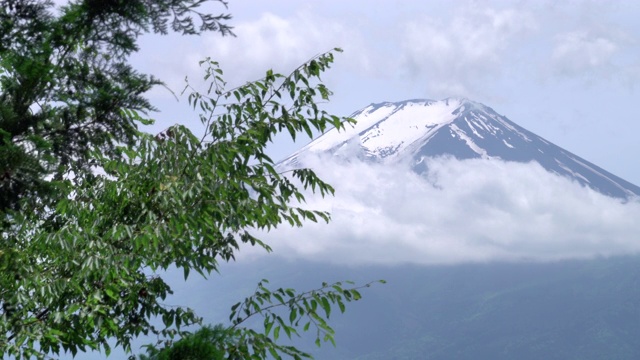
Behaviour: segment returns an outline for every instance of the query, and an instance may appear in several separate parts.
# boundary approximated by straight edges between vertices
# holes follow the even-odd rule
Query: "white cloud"
[[[360,36],[360,32],[341,22],[318,17],[303,10],[290,17],[283,17],[267,12],[263,13],[261,17],[255,21],[236,24],[233,31],[237,34],[237,38],[209,38],[204,44],[204,48],[200,50],[202,56],[209,55],[220,61],[221,65],[233,78],[245,80],[262,77],[267,69],[272,68],[281,72],[288,72],[313,56],[339,46],[346,50],[341,60],[351,64],[354,69],[368,69],[371,65]]]
[[[376,70],[361,33],[353,23],[323,17],[305,10],[299,10],[289,15],[281,15],[263,11],[255,20],[233,22],[235,37],[228,36],[222,37],[216,33],[206,33],[196,37],[188,37],[148,35],[143,38],[141,46],[145,51],[135,54],[132,62],[144,72],[158,74],[168,87],[178,93],[183,90],[185,75],[196,89],[206,90],[209,86],[203,82],[204,71],[197,63],[208,57],[220,64],[228,88],[232,88],[263,77],[268,69],[287,74],[314,56],[338,47],[343,49],[344,53],[338,55],[332,69],[327,77],[346,77],[345,72],[361,74]],[[149,95],[159,102],[173,101],[173,95],[165,89],[157,87]]]
[[[408,170],[408,166],[373,165],[360,162],[340,164],[324,158],[307,159],[309,165],[318,169],[321,176],[336,187],[336,198],[321,200],[310,196],[309,207],[331,211],[333,220],[330,224],[310,224],[294,229],[283,227],[265,236],[278,255],[327,261],[346,264],[395,263],[440,264],[497,261],[543,261],[634,253],[640,251],[637,235],[640,231],[640,202],[621,203],[618,199],[607,197],[547,171],[537,164],[508,163],[494,160],[476,160],[434,159],[427,162],[430,170],[427,180]],[[253,251],[243,251],[242,256],[256,255]]]
[[[573,76],[594,75],[595,72],[599,75],[608,75],[616,70],[616,66],[614,63],[614,58],[621,49],[619,45],[620,40],[612,36],[605,34],[595,34],[588,31],[580,30],[557,35],[556,42],[552,55],[552,62],[555,72],[562,75]]]
[[[410,73],[426,80],[430,91],[441,97],[452,96],[468,96],[477,91],[481,82],[489,77],[499,75],[505,65],[505,60],[526,35],[537,28],[536,22],[529,12],[512,9],[495,10],[490,8],[482,9],[468,7],[459,10],[452,19],[442,20],[426,17],[409,22],[404,26],[404,39],[403,43],[404,63]]]

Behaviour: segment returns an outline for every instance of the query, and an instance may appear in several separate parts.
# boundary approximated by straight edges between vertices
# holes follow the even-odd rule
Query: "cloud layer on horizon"
[[[316,156],[306,159],[305,165],[313,168],[336,189],[336,197],[323,199],[313,196],[308,197],[308,208],[331,211],[332,223],[307,224],[301,228],[282,227],[264,236],[276,254],[290,258],[332,262],[342,264],[452,264],[500,261],[550,261],[639,253],[640,245],[637,235],[640,231],[640,201],[624,202],[598,193],[566,178],[548,172],[536,163],[516,163],[497,160],[458,160],[450,158],[428,159],[429,175],[423,177],[409,170],[409,165],[384,165],[359,162],[342,163]],[[257,252],[243,248],[240,258],[256,256]]]

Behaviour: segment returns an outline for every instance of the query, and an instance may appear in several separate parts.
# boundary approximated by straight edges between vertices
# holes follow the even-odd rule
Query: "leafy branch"
[[[331,313],[332,306],[337,305],[342,314],[346,308],[345,303],[360,300],[361,296],[359,290],[370,287],[373,283],[386,283],[383,279],[355,287],[353,282],[348,281],[329,284],[324,282],[320,288],[299,293],[290,288],[279,288],[272,291],[265,286],[269,280],[263,279],[258,285],[254,294],[243,301],[232,306],[229,318],[234,328],[259,314],[264,318],[264,335],[268,337],[272,334],[273,340],[277,341],[282,330],[290,339],[292,335],[301,336],[297,330],[303,321],[302,330],[307,332],[312,324],[316,329],[316,345],[321,346],[321,336],[324,342],[330,341],[335,347],[334,336],[335,332],[327,323]],[[286,308],[288,315],[287,319],[274,310],[279,308]]]

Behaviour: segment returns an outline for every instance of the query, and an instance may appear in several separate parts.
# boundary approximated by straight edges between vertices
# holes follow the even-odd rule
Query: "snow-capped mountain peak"
[[[418,166],[425,157],[442,156],[452,156],[460,159],[481,158],[523,162],[536,161],[548,171],[567,177],[607,195],[623,198],[640,195],[640,188],[557,146],[514,123],[485,105],[462,98],[450,98],[439,101],[429,100],[410,100],[372,104],[352,114],[357,123],[340,131],[331,129],[282,162],[280,166],[295,167],[300,157],[306,153],[327,153],[342,157],[356,156],[372,161],[385,162],[404,161],[408,159],[414,163],[417,171],[425,171]]]

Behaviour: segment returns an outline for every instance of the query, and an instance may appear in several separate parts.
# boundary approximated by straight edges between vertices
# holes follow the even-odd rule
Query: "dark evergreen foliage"
[[[52,196],[59,193],[47,178],[61,179],[70,173],[89,172],[91,165],[91,151],[99,151],[111,157],[120,157],[115,144],[132,144],[135,139],[137,124],[132,117],[126,115],[122,110],[132,110],[145,113],[154,109],[142,94],[161,82],[152,76],[138,73],[127,63],[127,56],[138,50],[137,43],[139,36],[150,31],[167,34],[170,22],[173,31],[185,34],[197,34],[202,31],[217,31],[224,35],[232,34],[230,26],[226,22],[231,16],[204,14],[197,11],[203,1],[152,0],[142,1],[94,0],[74,1],[63,8],[60,15],[53,15],[53,3],[49,1],[21,0],[2,0],[0,5],[0,142],[3,146],[0,151],[0,217],[9,209],[18,210],[22,199],[29,199],[33,202],[52,204]]]

